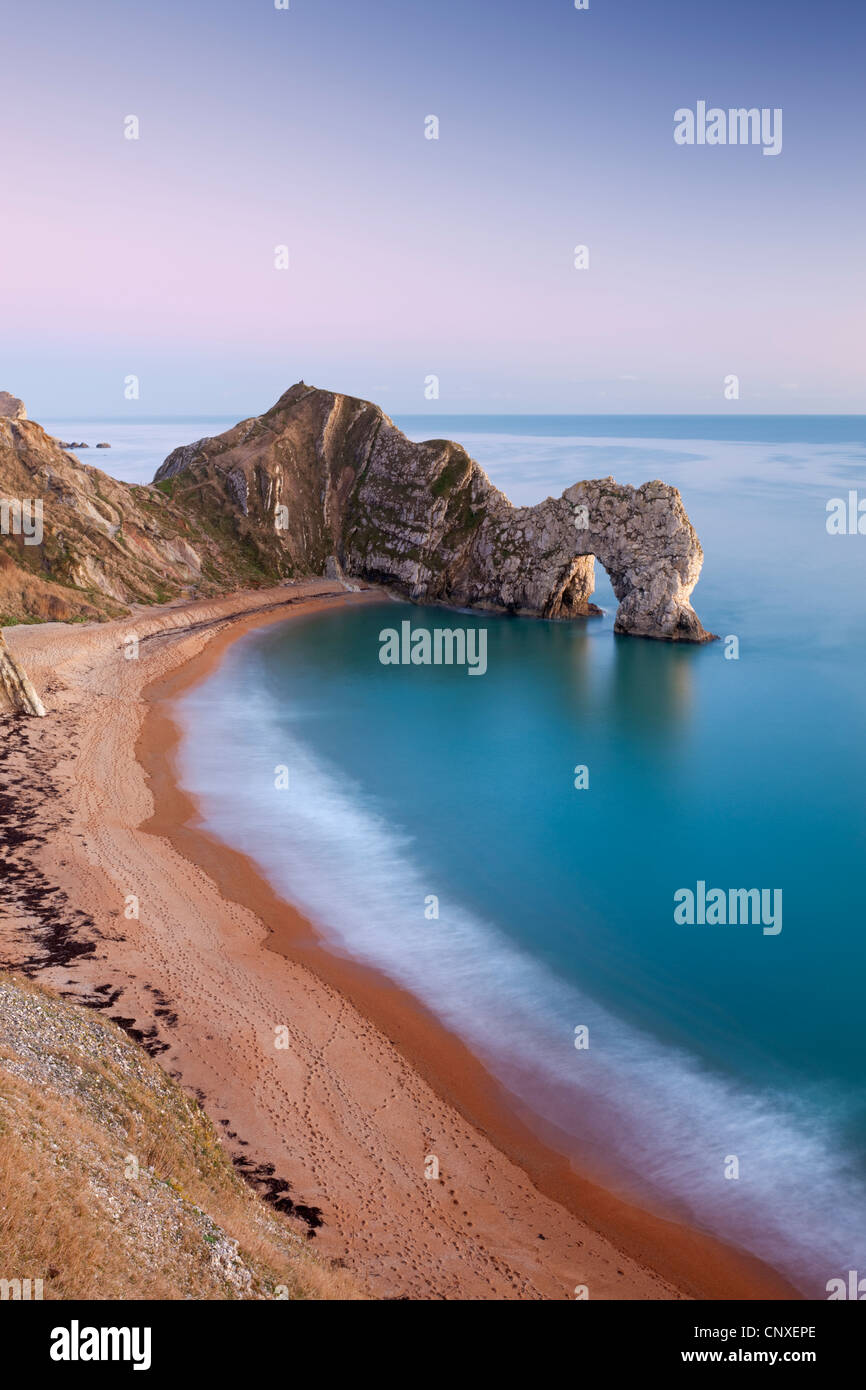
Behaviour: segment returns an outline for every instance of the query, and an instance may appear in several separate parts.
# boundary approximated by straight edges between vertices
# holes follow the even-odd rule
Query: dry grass
[[[0,1279],[42,1279],[45,1298],[355,1299],[363,1296],[348,1275],[319,1258],[294,1223],[268,1207],[236,1174],[204,1112],[134,1043],[102,1016],[69,1004],[19,976],[0,975]]]

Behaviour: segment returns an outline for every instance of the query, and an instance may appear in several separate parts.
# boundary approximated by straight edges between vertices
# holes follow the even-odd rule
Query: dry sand
[[[570,1299],[585,1285],[591,1299],[797,1297],[780,1276],[750,1257],[677,1223],[644,1212],[585,1180],[521,1124],[507,1096],[472,1055],[413,999],[378,975],[329,951],[314,927],[270,888],[249,860],[201,832],[194,805],[176,786],[173,760],[177,739],[171,701],[212,669],[228,643],[252,626],[325,605],[379,601],[375,592],[349,594],[337,583],[315,582],[155,609],[144,607],[122,622],[87,626],[53,624],[7,630],[7,638],[45,701],[49,718],[0,717],[0,829],[11,849],[0,915],[0,958],[118,1019],[204,1103],[236,1161],[310,1230],[320,1252],[347,1265],[376,1297],[426,1299]],[[123,639],[132,633],[140,640],[139,660],[125,660]],[[425,1179],[425,1159],[432,1153],[440,1164],[440,1180]],[[139,920],[125,917],[128,894],[139,898]],[[288,1047],[276,1048],[276,1028],[285,1025]]]

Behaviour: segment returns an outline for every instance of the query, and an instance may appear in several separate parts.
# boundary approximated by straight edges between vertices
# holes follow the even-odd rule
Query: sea
[[[866,416],[434,416],[394,418],[410,438],[456,438],[516,504],[533,504],[586,477],[676,484],[706,553],[692,604],[719,641],[703,646],[671,645],[614,635],[615,596],[600,564],[594,598],[604,616],[558,623],[393,603],[323,612],[245,634],[182,704],[182,781],[199,799],[208,829],[252,857],[276,888],[311,916],[334,951],[365,961],[414,994],[483,1060],[522,1119],[589,1172],[632,1199],[712,1233],[770,1262],[808,1297],[827,1298],[828,1281],[866,1275],[866,717],[866,535],[856,530],[861,498],[866,532]],[[113,450],[78,455],[126,481],[147,481],[170,449],[233,423],[215,418],[137,422],[56,422],[46,427],[64,439],[110,440]],[[480,627],[486,631],[487,667],[383,665],[381,634],[409,619],[413,627]],[[681,903],[717,890],[766,890],[774,920],[685,920]],[[854,522],[840,535],[827,526],[840,509]]]

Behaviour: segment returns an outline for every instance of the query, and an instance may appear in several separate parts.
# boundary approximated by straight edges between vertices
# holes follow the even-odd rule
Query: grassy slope
[[[363,1297],[348,1275],[319,1258],[294,1225],[259,1199],[236,1173],[205,1113],[119,1028],[95,1012],[68,1003],[21,976],[0,973],[0,1278],[42,1278],[45,1298],[124,1299],[354,1299]]]

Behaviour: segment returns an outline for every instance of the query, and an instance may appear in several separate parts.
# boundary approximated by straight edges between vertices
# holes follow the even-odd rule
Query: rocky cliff
[[[689,601],[704,555],[677,490],[657,481],[634,488],[607,479],[574,483],[562,496],[527,508],[515,508],[459,445],[442,439],[413,444],[371,403],[297,383],[269,411],[220,435],[173,451],[156,475],[157,483],[173,483],[173,497],[187,515],[206,514],[216,501],[235,506],[253,529],[262,563],[286,574],[336,572],[387,585],[414,600],[548,617],[572,617],[592,612],[593,556],[605,566],[619,602],[616,631],[655,638],[699,642],[709,639]]]
[[[171,504],[168,485],[133,486],[118,482],[99,470],[79,462],[36,423],[20,416],[0,416],[0,627],[11,622],[97,620],[124,615],[131,605],[161,603],[178,597],[209,596],[274,580],[274,572],[262,570],[245,540],[236,507],[228,500],[197,508],[193,517]]]
[[[556,618],[591,614],[595,556],[606,567],[619,602],[616,631],[669,640],[703,641],[709,639],[689,601],[700,572],[703,553],[676,489],[656,481],[634,488],[607,479],[581,482],[533,507],[515,508],[459,445],[442,439],[413,444],[371,403],[297,383],[265,414],[241,422],[224,434],[175,449],[147,487],[125,485],[76,460],[26,415],[20,401],[3,392],[0,401],[0,621],[87,620],[122,615],[131,605],[208,595],[312,575],[350,576],[385,585],[413,600]],[[39,534],[26,507],[41,506]]]

